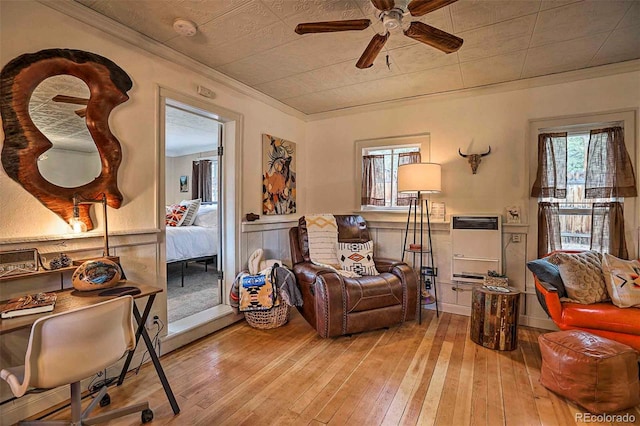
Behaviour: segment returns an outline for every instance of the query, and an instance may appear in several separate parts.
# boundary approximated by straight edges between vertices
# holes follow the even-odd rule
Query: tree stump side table
[[[470,336],[472,341],[484,347],[499,350],[514,350],[517,346],[517,331],[519,312],[520,291],[513,287],[503,287],[510,292],[501,292],[492,290],[484,286],[475,286],[472,293],[472,307]]]

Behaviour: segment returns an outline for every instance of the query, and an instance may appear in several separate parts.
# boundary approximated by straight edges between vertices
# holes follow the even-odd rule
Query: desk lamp
[[[402,256],[403,262],[406,251],[413,253],[413,263],[415,269],[415,256],[418,255],[420,268],[418,273],[420,285],[420,298],[424,297],[427,303],[435,303],[437,316],[438,310],[437,292],[433,257],[428,200],[425,200],[428,234],[428,249],[423,245],[423,232],[424,222],[423,205],[421,197],[422,193],[441,193],[441,165],[434,163],[412,163],[398,166],[398,192],[407,193],[417,193],[416,198],[411,198],[409,208],[406,225]],[[407,241],[411,219],[413,209],[413,243],[407,249]],[[416,236],[418,225],[417,217],[418,205],[420,205],[419,238],[419,245],[416,244]],[[430,270],[425,273],[423,266],[424,255],[428,255]],[[430,283],[434,284],[435,300],[427,291],[430,287]],[[429,275],[431,279],[427,282],[424,275]],[[420,308],[420,321],[422,310]]]

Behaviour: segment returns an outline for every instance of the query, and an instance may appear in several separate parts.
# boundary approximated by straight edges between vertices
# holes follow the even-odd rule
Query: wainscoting
[[[529,257],[527,251],[527,240],[528,224],[502,224],[503,263],[510,285],[521,290],[524,294],[521,304],[521,324],[548,329],[555,329],[554,325],[541,308],[536,298],[532,276],[526,269],[526,262]],[[443,311],[457,314],[470,315],[472,284],[451,281],[451,253],[450,222],[432,223],[432,237],[434,249],[434,258],[438,271],[437,283],[440,306]],[[288,232],[291,227],[297,226],[298,217],[287,217],[280,219],[271,218],[254,222],[243,222],[242,227],[242,264],[245,269],[248,257],[255,249],[262,248],[265,253],[265,258],[282,260],[286,264],[291,264]],[[401,257],[405,225],[404,217],[395,219],[385,220],[367,219],[375,246],[375,256],[397,259]],[[404,260],[411,264],[412,256],[408,256]]]

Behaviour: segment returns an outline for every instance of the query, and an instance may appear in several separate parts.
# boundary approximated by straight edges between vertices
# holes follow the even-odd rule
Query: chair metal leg
[[[107,386],[103,386],[100,390],[99,392],[94,398],[89,405],[82,413],[81,418],[84,420],[90,414],[97,404],[99,404],[102,399],[106,394],[108,390]]]
[[[80,425],[82,418],[81,395],[81,382],[75,382],[70,385],[71,389],[71,425]]]

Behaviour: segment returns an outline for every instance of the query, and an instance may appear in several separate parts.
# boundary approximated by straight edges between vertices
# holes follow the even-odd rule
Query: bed
[[[218,240],[217,211],[213,208],[201,208],[197,215],[193,225],[185,226],[166,226],[166,264],[181,262],[181,281],[183,287],[184,285],[184,268],[191,262],[205,262],[205,271],[208,263],[216,263],[218,250]]]

